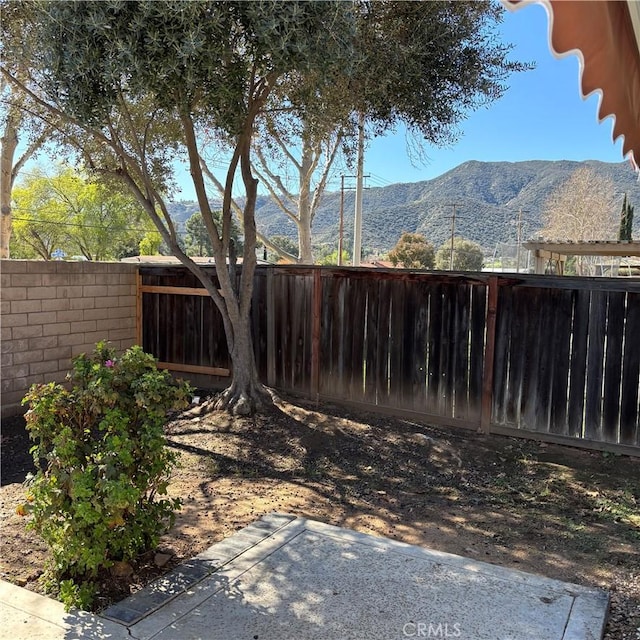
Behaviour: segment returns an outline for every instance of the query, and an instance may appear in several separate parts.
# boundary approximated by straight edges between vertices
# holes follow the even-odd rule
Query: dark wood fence
[[[316,398],[334,400],[438,423],[638,454],[640,450],[639,399],[640,373],[640,282],[620,279],[516,276],[458,273],[420,273],[400,271],[269,266],[256,269],[252,317],[256,361],[262,379],[270,386]],[[145,267],[140,269],[140,343],[169,369],[220,376],[229,376],[230,364],[221,319],[211,300],[190,272],[178,267]]]

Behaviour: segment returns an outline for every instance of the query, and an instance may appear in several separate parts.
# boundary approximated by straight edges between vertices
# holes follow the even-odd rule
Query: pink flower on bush
[[[114,363],[115,364],[113,360],[109,359],[110,360],[105,361],[104,366],[108,368],[110,368],[114,367]]]

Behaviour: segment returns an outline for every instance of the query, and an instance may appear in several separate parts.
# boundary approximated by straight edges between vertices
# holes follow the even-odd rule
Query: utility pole
[[[356,185],[355,203],[354,220],[354,239],[352,261],[352,266],[359,266],[361,257],[362,214],[363,192],[364,147],[364,130],[365,118],[364,113],[359,113],[358,130],[357,172]]]
[[[338,253],[338,266],[342,266],[343,234],[344,236],[344,200],[345,182],[345,178],[354,179],[358,177],[355,175],[347,175],[341,174],[341,194],[340,203],[339,226]],[[353,191],[353,188],[349,189]]]
[[[529,212],[520,208],[519,211],[517,223],[517,237],[516,260],[516,273],[519,273],[520,267],[520,254],[522,239],[522,213],[527,213]]]
[[[450,271],[453,271],[454,263],[454,241],[455,229],[456,211],[456,207],[461,206],[461,203],[451,203],[446,206],[451,206],[453,209],[453,213],[450,217],[451,221],[451,227],[450,250]]]
[[[341,193],[340,204],[339,227],[338,254],[338,260],[337,262],[338,266],[342,266],[342,257],[343,235],[344,204],[344,184],[345,176],[344,173],[341,177]]]

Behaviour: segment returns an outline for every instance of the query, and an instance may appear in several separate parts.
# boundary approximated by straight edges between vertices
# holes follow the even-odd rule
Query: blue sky
[[[459,139],[455,145],[448,149],[428,148],[429,165],[414,167],[407,157],[403,135],[373,141],[366,157],[365,170],[389,182],[411,182],[433,178],[468,160],[492,161],[553,160],[580,160],[593,159],[608,162],[623,162],[621,138],[614,144],[612,140],[613,119],[608,118],[599,124],[597,116],[599,93],[582,100],[579,86],[579,58],[574,54],[559,59],[552,54],[548,42],[548,18],[544,6],[533,4],[514,12],[506,11],[500,29],[504,41],[515,45],[511,57],[515,60],[535,62],[535,70],[512,75],[508,82],[509,88],[500,100],[475,112],[461,125]]]
[[[490,161],[557,160],[580,160],[593,159],[608,162],[623,162],[621,138],[614,144],[612,140],[613,119],[608,118],[599,124],[597,116],[599,94],[593,94],[586,100],[582,99],[579,86],[579,59],[575,54],[558,59],[551,53],[548,42],[548,19],[544,6],[533,4],[514,12],[505,11],[500,31],[505,42],[513,44],[511,59],[534,62],[536,66],[534,70],[513,75],[508,79],[509,88],[500,100],[471,114],[460,126],[458,141],[449,148],[427,148],[428,164],[414,165],[408,156],[404,131],[371,141],[365,159],[365,173],[373,175],[368,184],[376,186],[399,182],[412,182],[434,178],[468,160]],[[178,198],[192,199],[187,173],[180,182],[184,189]],[[338,177],[329,184],[329,190],[338,189]]]

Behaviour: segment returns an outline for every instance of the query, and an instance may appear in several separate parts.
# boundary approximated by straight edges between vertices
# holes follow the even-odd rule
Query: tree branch
[[[12,172],[11,184],[13,185],[13,182],[24,165],[36,152],[44,143],[51,133],[51,129],[46,125],[41,133],[34,141],[29,144],[27,148],[14,165]]]
[[[270,186],[269,181],[278,188],[283,196],[289,200],[292,205],[297,207],[297,200],[284,185],[280,176],[276,175],[270,170],[267,162],[260,148],[255,148],[255,152],[261,167],[269,180],[266,180],[263,176],[261,179],[268,188]],[[286,208],[286,205],[282,204],[281,207]],[[299,170],[302,170],[300,165]],[[279,197],[278,200],[282,200]]]
[[[256,175],[266,187],[271,197],[275,202],[289,218],[297,224],[298,224],[299,220],[296,214],[289,209],[286,205],[280,198],[273,188],[270,182],[261,174],[259,170],[254,168]]]
[[[338,134],[331,149],[330,150],[318,183],[315,187],[311,205],[311,221],[312,223],[325,190],[329,175],[342,141],[342,134]]]

